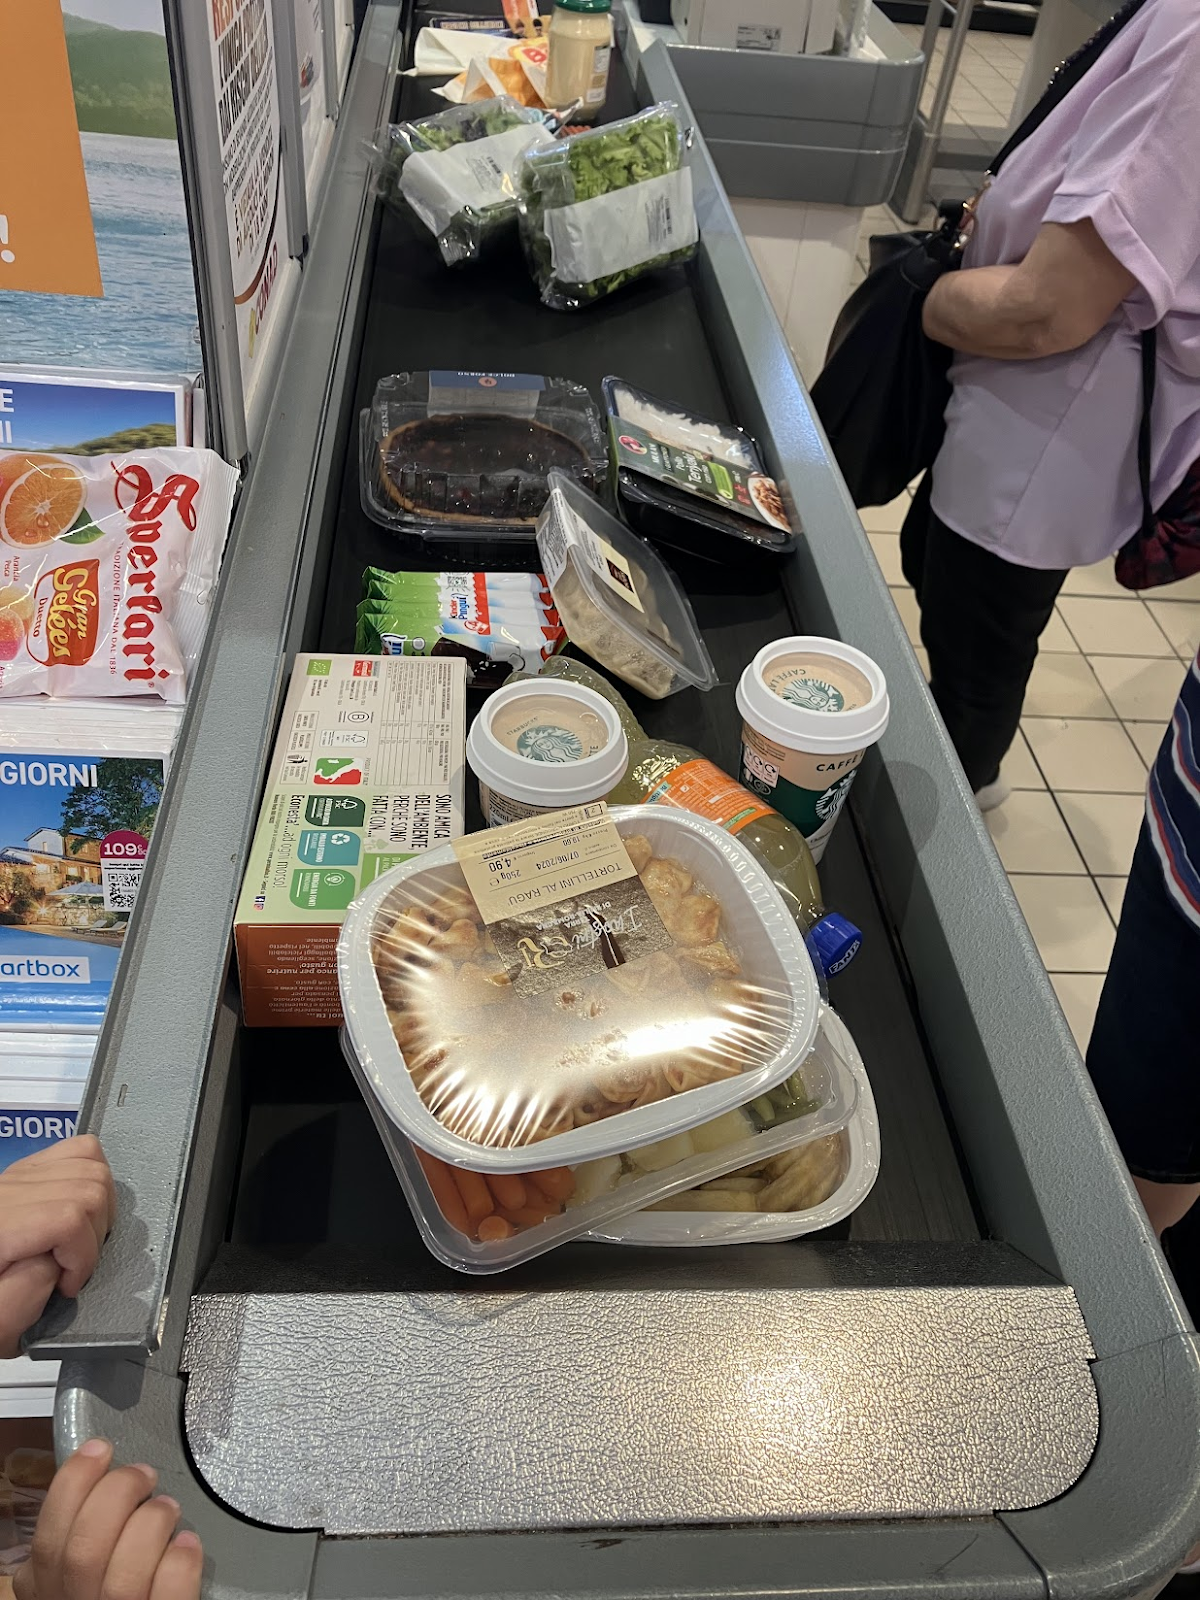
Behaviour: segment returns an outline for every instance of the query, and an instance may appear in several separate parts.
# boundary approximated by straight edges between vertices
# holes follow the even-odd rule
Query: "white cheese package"
[[[806,946],[777,891],[738,841],[701,817],[651,806],[616,808],[595,802],[470,835],[382,875],[349,909],[338,945],[338,974],[348,1039],[373,1098],[398,1131],[455,1167],[519,1174],[619,1153],[668,1138],[779,1086],[808,1054],[816,1034],[820,995]]]
[[[845,1121],[858,1122],[855,1079],[824,1023],[809,1056],[778,1089],[693,1128],[637,1149],[570,1166],[502,1174],[470,1170],[451,1165],[417,1147],[400,1134],[380,1106],[344,1032],[342,1043],[427,1248],[443,1263],[462,1272],[482,1275],[510,1269],[584,1234],[601,1239],[644,1214],[634,1208],[659,1201],[701,1181],[717,1181],[733,1164],[769,1160],[775,1153],[838,1138]]]
[[[555,309],[579,309],[609,294],[647,272],[688,260],[696,252],[699,236],[690,171],[685,162],[689,135],[674,104],[664,101],[626,119],[592,129],[523,154],[518,170],[521,236],[529,266],[544,304]]]
[[[87,457],[0,450],[0,698],[41,694],[69,699],[156,695],[171,704],[182,703],[203,642],[237,484],[237,472],[211,451],[179,448]]]
[[[638,1246],[708,1246],[788,1240],[829,1228],[853,1213],[868,1198],[879,1172],[880,1138],[877,1108],[861,1055],[844,1021],[828,1007],[823,1010],[817,1050],[831,1050],[856,1086],[853,1113],[839,1131],[830,1129],[768,1149],[765,1142],[698,1187],[674,1189],[670,1196],[659,1196],[645,1209],[589,1225],[588,1237],[597,1241]]]
[[[378,193],[392,206],[406,205],[435,237],[444,261],[450,266],[470,261],[478,256],[487,233],[515,219],[517,212],[515,172],[519,157],[530,148],[554,143],[554,136],[541,114],[504,95],[458,107],[418,121],[387,126],[372,149]]]
[[[536,530],[540,558],[561,620],[572,643],[649,699],[662,699],[690,686],[706,691],[717,683],[717,674],[685,593],[657,552],[610,514],[593,496],[559,472],[549,473],[550,493]]]

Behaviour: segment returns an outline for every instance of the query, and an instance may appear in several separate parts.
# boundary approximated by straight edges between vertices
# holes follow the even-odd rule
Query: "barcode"
[[[741,49],[774,52],[779,50],[782,42],[782,28],[755,24],[740,24],[737,29],[736,48]]]
[[[505,170],[490,154],[479,152],[472,152],[466,156],[466,164],[479,189],[484,192],[505,189]]]
[[[142,880],[143,868],[139,865],[112,867],[104,864],[103,871],[104,906],[107,911],[130,912],[135,904]]]
[[[541,532],[540,549],[545,569],[551,583],[555,582],[565,569],[567,550],[567,537],[566,530],[558,518],[552,514],[546,520]]]
[[[651,201],[648,214],[648,235],[651,246],[657,248],[663,246],[672,236],[673,230],[670,198],[664,194],[659,194]]]

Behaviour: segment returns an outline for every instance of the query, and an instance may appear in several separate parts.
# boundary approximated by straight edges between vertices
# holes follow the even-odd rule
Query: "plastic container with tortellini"
[[[641,1211],[636,1208],[669,1201],[698,1183],[717,1182],[731,1169],[766,1163],[780,1153],[794,1156],[847,1138],[843,1130],[849,1118],[850,1169],[833,1200],[806,1215],[823,1217],[843,1194],[846,1201],[863,1186],[857,1172],[870,1166],[870,1130],[875,1128],[874,1108],[864,1077],[844,1055],[836,1018],[826,1007],[812,1052],[778,1089],[695,1127],[633,1150],[568,1166],[502,1174],[455,1168],[409,1142],[381,1108],[365,1070],[343,1031],[343,1046],[426,1247],[443,1263],[465,1273],[490,1274],[513,1268],[581,1236],[624,1243],[623,1229],[651,1223],[649,1243],[725,1243],[698,1235],[702,1216]],[[829,1224],[816,1220],[807,1228],[798,1216],[788,1218],[794,1233]],[[716,1217],[717,1226],[767,1219]]]
[[[717,683],[716,671],[685,593],[656,550],[611,515],[591,494],[556,469],[548,474],[549,495],[537,525],[537,543],[541,562],[562,622],[572,643],[629,685],[652,699],[662,699],[691,686],[707,691]]]
[[[600,805],[538,817],[424,853],[375,880],[349,910],[337,948],[347,1051],[367,1094],[397,1132],[454,1168],[514,1175],[564,1168],[661,1142],[757,1098],[779,1095],[792,1111],[844,1125],[854,1093],[852,1076],[826,1073],[791,1092],[780,1089],[813,1049],[820,1009],[818,985],[799,929],[764,871],[735,838],[700,816],[653,806],[606,808]],[[510,867],[523,851],[574,891],[513,914],[491,899],[493,861]],[[487,912],[481,912],[455,851],[473,852]]]
[[[843,1020],[826,1006],[815,1053],[828,1052],[854,1080],[857,1093],[852,1115],[840,1130],[829,1129],[782,1146],[777,1139],[768,1150],[765,1136],[747,1159],[684,1190],[677,1188],[649,1203],[648,1208],[590,1224],[588,1238],[602,1242],[640,1246],[712,1246],[789,1240],[828,1228],[850,1216],[868,1197],[879,1173],[880,1137],[876,1103],[859,1049]]]

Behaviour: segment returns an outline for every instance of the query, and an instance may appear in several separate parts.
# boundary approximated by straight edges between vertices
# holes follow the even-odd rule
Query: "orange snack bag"
[[[171,703],[182,703],[202,643],[232,507],[238,473],[211,451],[178,448],[89,457],[26,451],[0,451],[0,698],[41,694],[67,698],[156,695]]]

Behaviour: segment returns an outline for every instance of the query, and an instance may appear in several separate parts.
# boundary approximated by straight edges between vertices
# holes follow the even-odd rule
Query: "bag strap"
[[[1141,354],[1142,404],[1137,443],[1137,461],[1143,518],[1140,533],[1142,540],[1152,536],[1156,518],[1151,497],[1151,465],[1152,409],[1156,385],[1157,345],[1156,327],[1152,327],[1142,332],[1140,339]]]
[[[1062,62],[1053,75],[1046,90],[993,160],[988,170],[990,176],[995,177],[1003,164],[1012,154],[1047,118],[1085,75],[1113,39],[1142,7],[1146,0],[1129,0],[1076,51]]]

